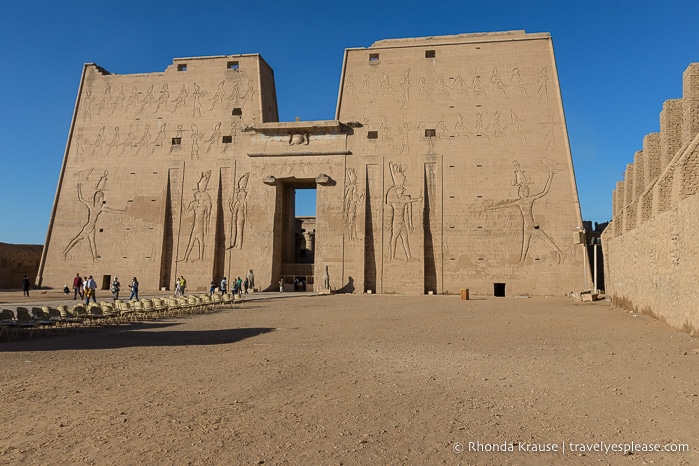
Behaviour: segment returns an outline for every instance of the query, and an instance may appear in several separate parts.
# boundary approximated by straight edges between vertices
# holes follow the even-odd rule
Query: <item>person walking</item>
[[[135,299],[138,300],[138,292],[139,282],[138,282],[136,277],[133,277],[132,281],[130,286],[131,292],[129,300]]]
[[[79,273],[77,273],[75,279],[74,277],[73,284],[74,296],[73,300],[76,300],[79,294],[81,300],[82,298],[83,300],[83,281]]]
[[[181,276],[180,281],[180,292],[182,297],[185,297],[186,286],[187,284],[186,280],[184,276]]]
[[[176,278],[175,283],[175,291],[174,296],[175,298],[181,296],[180,278]]]
[[[249,281],[247,277],[246,278],[243,283],[244,294],[248,294]]]
[[[86,305],[88,305],[91,297],[94,303],[96,303],[96,291],[97,285],[91,274],[85,281],[85,295]]]
[[[88,286],[88,277],[86,276],[85,275],[82,279],[82,293],[81,297],[88,298],[86,295],[88,294],[88,290],[87,292]]]
[[[22,280],[22,283],[23,295],[27,297],[29,296],[30,281],[27,275],[26,274]]]
[[[227,291],[227,280],[225,276],[224,276],[220,284],[220,290],[222,294],[225,294]]]
[[[113,300],[115,301],[119,299],[120,285],[120,281],[119,283],[118,277],[115,276],[114,279],[111,284],[111,292],[113,296]]]
[[[213,296],[214,293],[216,288],[217,282],[218,281],[214,278],[213,278],[210,284],[210,296]]]

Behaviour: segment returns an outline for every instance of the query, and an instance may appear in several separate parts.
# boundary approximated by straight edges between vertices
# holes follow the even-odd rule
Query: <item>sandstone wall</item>
[[[274,73],[258,54],[177,59],[162,73],[117,75],[91,63],[85,66],[63,164],[38,282],[50,286],[63,286],[66,272],[94,275],[105,288],[109,278],[119,276],[123,284],[136,275],[144,288],[172,287],[175,278],[184,274],[191,288],[205,290],[212,278],[243,276],[253,268],[258,288],[270,289],[300,273],[321,284],[327,266],[332,288],[349,292],[408,293],[458,293],[461,287],[483,294],[561,294],[585,288],[590,276],[583,264],[584,246],[573,241],[582,224],[551,38],[548,34],[511,32],[378,41],[369,48],[346,49],[335,120],[278,122]],[[294,264],[294,189],[317,189],[313,267]]]
[[[696,265],[699,260],[699,250],[693,234],[699,223],[699,198],[696,196],[699,180],[699,64],[694,63],[683,73],[683,98],[666,101],[660,115],[660,133],[652,133],[644,138],[642,152],[638,153],[626,172],[625,180],[618,183],[613,195],[613,220],[603,235],[607,291],[617,304],[654,315],[674,326],[696,333],[699,328],[699,310],[695,291],[699,273]],[[639,173],[643,173],[643,186],[639,186]],[[630,192],[634,195],[623,195]]]
[[[404,292],[412,284],[425,284],[415,291],[456,292],[463,287],[477,293],[492,294],[499,283],[507,294],[560,294],[584,289],[587,278],[583,263],[584,245],[574,244],[574,234],[582,225],[551,39],[548,34],[525,34],[521,31],[498,33],[379,41],[367,49],[350,49],[346,52],[337,119],[362,123],[349,145],[353,153],[367,154],[364,159],[347,159],[370,194],[371,213],[382,217],[364,236],[364,265],[369,260],[380,274],[364,283],[364,288],[388,292]],[[390,199],[394,185],[416,201],[410,208],[417,227],[404,233],[396,220],[398,204]],[[362,255],[358,254],[346,259],[346,272],[361,277]],[[410,252],[403,247],[403,237],[409,241]]]
[[[21,289],[23,276],[27,275],[33,282],[36,278],[42,251],[42,245],[23,245],[0,243],[0,289]]]

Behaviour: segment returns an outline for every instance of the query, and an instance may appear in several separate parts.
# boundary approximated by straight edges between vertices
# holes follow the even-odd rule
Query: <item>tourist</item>
[[[220,284],[220,290],[222,294],[225,294],[227,291],[227,280],[225,276],[224,276]]]
[[[185,297],[186,284],[187,284],[186,280],[183,275],[182,277],[181,275],[180,282],[180,292],[182,297]]]
[[[279,281],[279,291],[280,293],[284,291],[283,290],[284,281],[282,277]]]
[[[115,301],[119,299],[120,285],[120,281],[119,283],[118,277],[115,276],[114,279],[111,284],[111,292],[113,296],[113,300]]]
[[[239,286],[237,279],[234,279],[233,284],[233,294],[239,294],[240,291]]]
[[[76,276],[73,281],[74,297],[73,299],[76,300],[78,295],[79,295],[82,300],[83,296],[83,281],[78,272]]]
[[[246,278],[243,283],[243,287],[245,295],[246,294],[248,294],[249,281],[247,277]]]
[[[217,281],[215,278],[211,280],[210,287],[210,296],[213,296],[214,293],[216,288],[217,282]]]
[[[67,284],[65,284],[63,289],[64,293],[67,297],[68,294],[69,296],[70,290]]]
[[[89,305],[89,302],[91,294],[91,290],[88,286],[84,286],[83,290],[83,294],[85,299],[85,304],[86,306]]]
[[[174,296],[175,298],[181,296],[180,278],[176,278],[175,283],[175,291]]]
[[[22,280],[22,283],[23,295],[28,297],[29,295],[30,281],[27,275],[26,274]]]
[[[88,305],[91,297],[94,303],[96,303],[96,289],[97,287],[96,282],[91,275],[88,277],[86,277],[85,284],[85,293],[86,305]]]
[[[242,292],[242,281],[240,277],[238,277],[236,281],[236,285],[238,292],[238,294],[241,294]]]
[[[132,281],[130,286],[131,292],[129,300],[135,299],[138,300],[138,292],[139,282],[138,282],[136,277],[133,277]]]

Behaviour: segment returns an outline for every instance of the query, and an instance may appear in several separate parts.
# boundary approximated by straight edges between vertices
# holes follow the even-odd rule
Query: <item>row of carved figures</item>
[[[179,153],[183,147],[188,146],[191,160],[199,159],[202,153],[225,153],[229,147],[233,147],[241,130],[239,120],[234,119],[225,135],[222,129],[222,123],[218,121],[208,133],[203,133],[196,124],[192,124],[186,129],[179,124],[174,131],[168,131],[167,123],[159,122],[159,129],[154,137],[151,133],[150,124],[146,124],[142,133],[135,134],[132,124],[124,137],[119,127],[114,127],[108,136],[106,126],[101,127],[93,140],[86,139],[82,133],[78,133],[74,142],[74,154],[78,161],[83,161],[85,156],[96,156],[153,155],[156,151],[163,152],[166,148],[168,153]],[[462,113],[457,113],[452,132],[441,119],[435,126],[435,136],[437,140],[444,139],[453,145],[453,137],[465,139],[470,146],[475,144],[474,138],[481,138],[486,142],[501,141],[508,144],[514,141],[509,138],[520,138],[525,143],[529,142],[527,136],[534,131],[526,128],[514,111],[510,110],[509,122],[504,122],[500,111],[494,111],[491,122],[483,123],[483,112],[477,112],[473,124],[473,131],[467,130]],[[409,137],[411,133],[423,136],[427,125],[421,121],[414,129],[406,120],[396,129],[401,139],[399,155],[409,155]],[[556,150],[555,123],[551,116],[547,121],[538,124],[546,130],[543,139],[544,150],[551,151]],[[380,140],[395,147],[393,135],[394,131],[382,115],[379,127]],[[309,135],[303,135],[303,144],[309,145],[310,141]],[[432,137],[428,141],[432,147],[435,142]],[[290,137],[288,144],[294,144],[293,137]]]
[[[203,113],[240,107],[245,101],[252,101],[256,91],[254,85],[237,80],[227,86],[226,80],[221,80],[214,92],[202,89],[196,82],[189,85],[183,83],[174,99],[170,92],[169,85],[165,82],[157,91],[155,84],[149,85],[143,93],[135,84],[127,94],[124,85],[120,86],[119,91],[115,93],[108,83],[98,96],[94,87],[86,90],[80,102],[80,110],[84,119],[90,120],[94,117],[104,118],[108,116],[133,114],[138,115],[176,113],[188,113],[193,117],[201,117]]]
[[[85,138],[82,133],[78,133],[73,144],[75,157],[80,161],[86,156],[97,156],[152,155],[157,151],[161,152],[174,153],[181,151],[185,144],[189,147],[190,158],[194,160],[199,159],[201,154],[216,153],[225,153],[229,147],[233,147],[240,132],[240,124],[238,119],[234,119],[227,131],[224,133],[221,122],[217,122],[209,132],[205,133],[200,130],[197,124],[192,124],[187,128],[180,124],[172,131],[167,130],[167,123],[161,122],[157,133],[153,136],[151,132],[151,124],[146,124],[142,133],[135,133],[131,124],[126,136],[122,136],[122,132],[119,127],[114,127],[108,136],[106,126],[102,126],[93,140]]]
[[[555,172],[561,168],[556,161],[544,157],[541,162],[548,170],[548,177],[542,190],[536,194],[531,192],[532,179],[521,167],[517,160],[512,161],[514,172],[511,185],[517,187],[518,198],[485,203],[482,207],[484,212],[510,208],[517,209],[521,217],[521,235],[520,264],[525,264],[532,239],[542,240],[556,255],[559,264],[565,254],[561,250],[534,218],[534,203],[548,195]],[[385,203],[390,209],[390,221],[389,262],[398,259],[398,244],[400,243],[407,262],[414,260],[410,245],[410,237],[415,229],[413,205],[424,201],[424,193],[417,196],[409,193],[405,166],[389,161],[389,168],[392,184],[385,192]],[[346,235],[350,241],[359,239],[357,214],[358,208],[364,203],[365,192],[359,188],[356,170],[350,167],[345,174],[345,187],[343,207],[343,214]],[[432,178],[434,174],[429,172],[428,177]]]
[[[511,185],[518,187],[518,198],[485,204],[484,210],[518,208],[522,219],[522,240],[520,260],[522,265],[526,260],[531,240],[537,238],[542,240],[556,253],[559,263],[563,254],[556,244],[535,220],[533,210],[534,203],[548,194],[558,163],[545,157],[542,162],[550,169],[547,180],[542,192],[532,194],[530,188],[532,181],[530,177],[521,167],[518,161],[513,161],[514,174]],[[407,262],[413,260],[410,244],[410,235],[414,232],[413,205],[424,201],[423,193],[417,196],[409,193],[405,166],[389,162],[389,171],[392,183],[385,192],[385,203],[390,209],[390,227],[389,262],[397,258],[398,242],[402,247]],[[176,260],[187,262],[206,259],[206,242],[211,226],[213,204],[209,189],[211,170],[201,173],[192,196],[185,208],[190,223],[182,226],[182,231],[189,233],[183,257]],[[95,234],[98,220],[103,213],[119,215],[125,214],[127,210],[108,207],[104,203],[108,174],[106,170],[97,181],[88,198],[83,194],[83,182],[77,183],[77,200],[87,208],[87,217],[80,231],[72,237],[62,252],[63,260],[67,259],[69,253],[83,241],[87,242],[93,261],[99,257]],[[234,195],[228,202],[232,220],[229,248],[242,249],[248,212],[247,199],[247,189],[250,173],[246,173],[237,178]],[[346,169],[343,208],[346,233],[350,241],[359,239],[357,214],[364,202],[365,194],[359,187],[355,168]]]
[[[525,79],[519,67],[513,67],[508,82],[504,80],[496,65],[486,80],[476,71],[465,77],[462,73],[452,79],[439,75],[433,82],[424,76],[417,79],[417,90],[411,90],[413,79],[410,68],[405,69],[399,83],[395,86],[388,74],[382,73],[381,82],[376,86],[378,79],[373,79],[368,72],[363,75],[360,91],[358,90],[353,75],[348,76],[345,85],[346,99],[351,103],[376,104],[379,97],[390,102],[399,103],[402,109],[410,109],[411,97],[417,92],[418,98],[431,102],[438,100],[454,101],[460,99],[520,98],[546,104],[549,100],[549,75],[548,66],[542,67],[538,76]]]
[[[105,202],[105,194],[107,190],[108,172],[105,171],[90,190],[88,196],[84,192],[83,187],[87,182],[78,182],[76,186],[77,190],[77,199],[87,210],[85,220],[82,227],[68,242],[62,253],[62,258],[66,260],[75,247],[85,242],[90,252],[92,260],[95,261],[100,257],[95,235],[97,224],[102,214],[127,215],[126,209],[117,209],[107,206]],[[183,231],[187,232],[187,243],[183,257],[176,260],[187,262],[205,259],[205,242],[211,226],[211,216],[213,204],[209,190],[209,183],[211,176],[211,170],[202,173],[198,180],[191,199],[185,206],[187,217],[191,220],[189,225],[183,225]],[[235,191],[228,204],[232,220],[229,249],[242,249],[247,215],[247,189],[249,173],[245,173],[238,178]],[[196,255],[191,255],[196,249]]]
[[[472,130],[468,130],[462,114],[456,113],[456,121],[449,127],[443,119],[439,121],[432,127],[435,131],[433,138],[426,135],[426,130],[431,123],[420,122],[414,127],[405,120],[399,127],[391,127],[386,117],[382,115],[378,128],[377,139],[383,143],[387,143],[391,148],[395,148],[394,136],[396,132],[400,137],[400,144],[399,155],[406,155],[410,153],[410,136],[417,134],[418,137],[428,137],[427,143],[433,148],[437,141],[442,140],[447,141],[450,145],[454,145],[454,138],[465,140],[468,145],[472,146],[479,142],[491,143],[500,142],[507,144],[518,142],[528,143],[536,129],[523,123],[517,113],[512,110],[509,111],[509,119],[502,116],[501,112],[498,110],[490,115],[490,121],[484,122],[484,112],[476,112],[472,125]],[[554,151],[556,147],[556,138],[555,133],[556,123],[550,115],[547,120],[538,124],[544,131],[542,148],[547,151]],[[367,130],[373,125],[365,121]]]

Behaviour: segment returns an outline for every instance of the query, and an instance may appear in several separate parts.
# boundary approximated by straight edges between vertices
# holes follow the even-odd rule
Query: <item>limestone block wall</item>
[[[636,155],[633,167],[628,167],[624,181],[618,182],[613,194],[613,220],[603,235],[607,291],[617,304],[654,315],[672,325],[695,334],[699,331],[699,310],[695,291],[699,273],[696,264],[699,259],[699,252],[694,233],[699,224],[699,199],[696,195],[699,181],[699,88],[698,84],[699,63],[692,63],[683,74],[683,98],[665,101],[660,117],[660,133],[651,133],[644,138],[642,160]],[[642,190],[638,183],[637,176],[642,170],[644,174]],[[619,195],[631,189],[639,197]],[[643,168],[635,167],[641,161]]]

